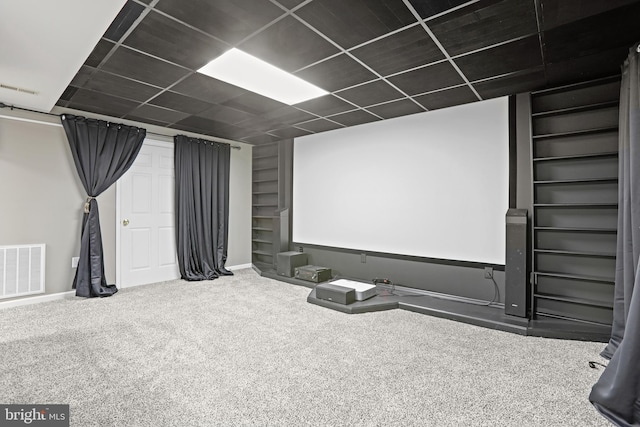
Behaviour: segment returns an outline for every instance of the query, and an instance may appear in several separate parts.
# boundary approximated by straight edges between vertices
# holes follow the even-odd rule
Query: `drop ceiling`
[[[640,1],[543,0],[128,0],[89,54],[83,55],[77,72],[55,105],[253,144],[264,143],[563,84],[617,74],[632,45],[640,39]],[[290,106],[197,73],[197,69],[234,46],[329,91],[329,95]]]

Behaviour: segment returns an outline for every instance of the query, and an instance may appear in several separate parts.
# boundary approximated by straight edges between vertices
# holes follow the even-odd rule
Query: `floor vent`
[[[8,298],[26,295],[44,293],[45,287],[45,244],[29,245],[0,246],[0,298]]]

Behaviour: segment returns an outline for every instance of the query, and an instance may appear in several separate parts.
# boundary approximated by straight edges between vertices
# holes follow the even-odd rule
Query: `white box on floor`
[[[328,283],[332,285],[340,286],[351,289],[355,290],[355,297],[356,301],[362,301],[372,297],[376,295],[376,286],[369,284],[346,279],[339,279]]]

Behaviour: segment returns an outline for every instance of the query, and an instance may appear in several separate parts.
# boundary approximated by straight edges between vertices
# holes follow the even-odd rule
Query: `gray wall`
[[[45,282],[47,294],[70,291],[75,270],[71,268],[71,258],[78,255],[83,205],[86,195],[78,178],[66,138],[62,127],[0,118],[0,245],[45,243],[47,253]],[[251,222],[251,146],[235,142],[242,150],[231,150],[229,245],[227,266],[245,265],[251,262],[250,226]],[[115,231],[116,223],[116,191],[114,185],[98,197],[105,259],[105,272],[108,283],[115,283],[116,245]],[[3,109],[1,115],[59,124],[59,118]],[[149,132],[166,133],[169,129],[79,112],[73,112],[89,117],[95,117],[145,127]],[[154,139],[163,139],[154,135]]]

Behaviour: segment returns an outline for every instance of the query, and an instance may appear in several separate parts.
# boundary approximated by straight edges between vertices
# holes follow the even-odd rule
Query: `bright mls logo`
[[[48,405],[27,405],[5,404],[0,404],[0,426],[20,426],[57,427],[69,427],[69,405],[62,404]]]

